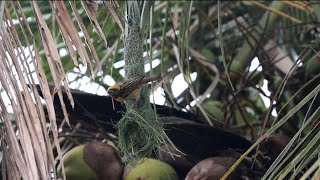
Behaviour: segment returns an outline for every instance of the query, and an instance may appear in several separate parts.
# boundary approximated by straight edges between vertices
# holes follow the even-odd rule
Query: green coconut
[[[83,157],[84,152],[83,150],[85,146],[86,145],[80,145],[75,147],[66,153],[63,157],[63,161],[65,170],[66,178],[68,180],[87,180],[96,179],[96,173],[84,162]],[[58,169],[58,173],[61,177],[62,176],[62,172],[61,165],[59,165]]]
[[[104,179],[113,180],[117,180],[121,178],[123,172],[124,166],[114,147],[104,143],[98,142],[91,142],[85,145],[80,145],[72,149],[66,153],[63,157],[64,166],[67,180],[100,180]],[[61,167],[59,164],[58,171],[59,175],[62,176]]]
[[[179,179],[177,174],[175,170],[168,164],[159,160],[150,158],[146,158],[145,160],[133,167],[134,166],[127,166],[125,170],[124,176],[123,180],[142,180],[140,179],[147,180],[177,180]]]

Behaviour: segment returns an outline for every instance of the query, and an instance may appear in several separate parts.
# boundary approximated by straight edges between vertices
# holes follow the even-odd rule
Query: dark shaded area
[[[192,154],[196,155],[198,159],[202,159],[208,157],[214,156],[221,151],[231,148],[237,150],[241,152],[247,149],[251,146],[250,142],[244,138],[238,135],[232,133],[227,130],[220,128],[211,127],[204,124],[195,123],[188,120],[175,117],[165,117],[161,118],[165,124],[165,129],[167,134],[170,138],[180,149],[182,151],[187,154]]]
[[[220,128],[211,127],[205,124],[201,123],[201,120],[197,120],[197,116],[191,113],[176,110],[166,106],[156,105],[157,112],[163,121],[166,132],[175,144],[188,152],[188,147],[191,147],[200,157],[214,153],[214,151],[228,148],[232,148],[245,150],[252,145],[249,141],[242,137],[232,133],[227,130]],[[64,100],[71,123],[75,123],[76,121],[80,121],[89,125],[99,125],[104,127],[106,131],[113,133],[115,132],[114,126],[120,119],[125,111],[125,107],[120,103],[114,101],[115,110],[113,110],[112,101],[109,96],[101,96],[88,93],[77,90],[71,90],[75,103],[74,110],[72,108],[64,91],[63,90]],[[56,109],[56,114],[58,119],[63,119],[63,116],[58,96],[55,94],[54,101],[54,106]],[[211,148],[211,153],[206,153],[201,151],[207,151]]]

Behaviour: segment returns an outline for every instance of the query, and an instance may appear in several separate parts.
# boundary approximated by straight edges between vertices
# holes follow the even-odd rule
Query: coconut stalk
[[[239,50],[237,55],[235,56],[235,60],[230,66],[230,71],[233,72],[240,73],[244,71],[246,67],[250,64],[253,58],[253,52],[256,50],[251,47],[256,47],[259,42],[263,36],[261,36],[263,32],[263,29],[258,28],[257,27],[255,32],[254,30],[251,36],[253,37],[248,37],[248,41],[245,41],[244,43]],[[265,30],[266,31],[272,28],[275,23],[276,23],[279,16],[278,14],[271,12],[265,12],[265,13],[262,18],[259,22],[260,27],[266,27]],[[271,3],[270,8],[270,9],[274,9],[280,11],[285,7],[283,2],[279,1],[275,1]]]

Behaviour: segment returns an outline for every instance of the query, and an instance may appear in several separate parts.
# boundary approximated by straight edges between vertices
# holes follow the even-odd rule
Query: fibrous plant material
[[[163,130],[163,124],[159,120],[157,116],[151,108],[149,104],[145,104],[139,108],[131,106],[127,103],[126,104],[127,109],[126,113],[118,123],[116,127],[118,132],[119,142],[119,149],[122,155],[122,159],[125,163],[134,164],[139,160],[144,157],[150,156],[155,147],[159,147],[163,143],[165,143],[165,134]]]
[[[119,142],[119,149],[122,156],[122,160],[126,163],[133,164],[142,158],[150,156],[155,147],[159,147],[162,143],[170,142],[163,129],[163,123],[159,121],[159,119],[155,111],[150,106],[148,89],[145,87],[141,89],[140,99],[137,101],[131,101],[129,100],[125,102],[126,112],[116,126],[118,132]],[[125,30],[125,51],[124,55],[125,61],[125,79],[129,80],[145,74],[144,73],[143,48],[140,27],[139,28],[140,21],[140,9],[138,3],[135,1],[129,1],[127,4],[127,20]]]

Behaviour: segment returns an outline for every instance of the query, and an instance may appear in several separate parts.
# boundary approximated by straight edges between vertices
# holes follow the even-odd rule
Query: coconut
[[[113,147],[107,144],[99,142],[91,142],[85,145],[80,145],[72,149],[66,153],[63,157],[63,161],[65,169],[66,175],[67,180],[74,180],[72,179],[81,180],[87,180],[98,179],[96,180],[102,179],[117,180],[121,178],[123,171],[124,167],[119,156]],[[59,165],[58,170],[59,174],[62,175],[61,170],[61,165]]]
[[[63,160],[65,170],[66,178],[68,180],[83,180],[96,179],[96,173],[84,162],[83,157],[83,150],[85,146],[86,145],[80,145],[75,147],[69,151],[64,155],[62,160]],[[61,164],[59,164],[58,169],[58,175],[62,177],[62,171]]]
[[[177,174],[173,168],[168,164],[159,160],[150,158],[146,158],[136,165],[134,166],[130,166],[130,165],[126,167],[125,172],[123,178],[125,180],[142,180],[140,179],[147,180],[177,180],[179,179]]]

